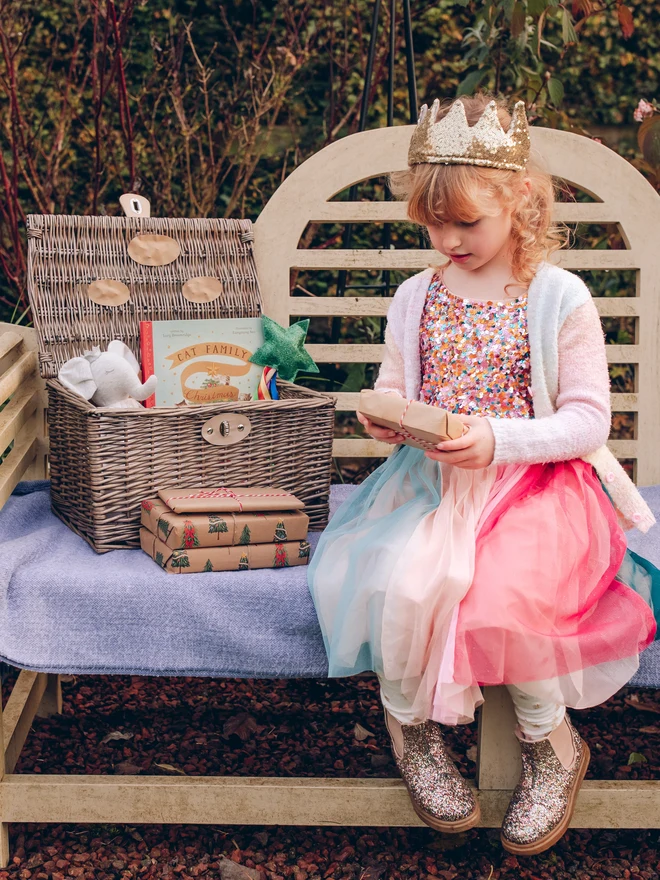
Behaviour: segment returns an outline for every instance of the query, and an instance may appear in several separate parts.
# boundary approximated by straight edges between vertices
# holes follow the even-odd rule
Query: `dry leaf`
[[[240,864],[228,859],[222,855],[218,863],[219,872],[222,880],[260,880],[264,875],[259,871]]]
[[[620,4],[617,9],[617,15],[620,27],[623,35],[626,39],[632,36],[635,27],[632,12],[626,5]]]
[[[390,759],[388,755],[382,754],[372,754],[370,760],[371,765],[373,769],[378,769],[390,765]]]
[[[118,775],[136,775],[141,772],[142,768],[128,761],[124,761],[114,765],[114,773]]]
[[[573,17],[577,19],[583,17],[590,15],[592,10],[592,4],[591,0],[573,0],[572,9]]]
[[[175,773],[181,775],[188,775],[184,771],[170,764],[164,763],[155,763],[154,766],[162,770]]]
[[[243,712],[233,716],[226,721],[223,727],[223,732],[226,737],[233,735],[237,735],[241,740],[245,741],[251,738],[253,734],[259,732],[259,727],[255,719],[247,713]]]
[[[650,700],[642,701],[636,693],[623,698],[626,705],[639,711],[643,711],[660,714],[660,703]]]
[[[105,744],[111,741],[116,740],[129,740],[133,738],[133,733],[126,733],[119,731],[112,731],[102,738],[100,742],[101,744]]]
[[[660,734],[660,726],[647,726],[639,728],[639,732],[647,734]]]
[[[359,741],[363,741],[369,737],[373,737],[374,734],[357,722],[354,727],[353,735],[355,739]]]
[[[361,880],[379,880],[388,869],[388,864],[385,862],[377,862],[367,866],[361,873],[359,876]]]

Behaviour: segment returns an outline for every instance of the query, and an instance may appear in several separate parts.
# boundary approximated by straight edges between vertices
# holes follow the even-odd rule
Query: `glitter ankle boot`
[[[419,724],[401,726],[403,738],[403,755],[398,755],[392,736],[392,751],[397,766],[409,793],[414,810],[424,823],[438,831],[459,833],[474,827],[480,820],[480,809],[473,792],[464,779],[447,753],[439,725],[429,721]],[[389,734],[388,715],[385,711],[385,719]]]
[[[503,847],[508,851],[517,855],[535,855],[549,849],[563,836],[570,822],[579,790],[589,764],[590,752],[587,744],[583,741],[566,716],[564,723],[568,725],[573,739],[574,759],[570,769],[566,769],[555,753],[549,738],[534,742],[524,741],[517,732],[522,753],[522,771],[519,783],[513,793],[502,827],[501,838]]]

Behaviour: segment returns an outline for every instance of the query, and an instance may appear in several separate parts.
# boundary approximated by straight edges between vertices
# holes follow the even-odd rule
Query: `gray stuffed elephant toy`
[[[110,343],[106,352],[102,352],[96,345],[91,352],[84,352],[83,356],[73,358],[63,364],[58,374],[59,379],[65,387],[77,393],[98,407],[115,408],[140,408],[138,401],[144,401],[154,393],[157,385],[157,378],[154,374],[142,384],[139,379],[140,368],[138,362],[129,348],[121,341],[115,340]]]

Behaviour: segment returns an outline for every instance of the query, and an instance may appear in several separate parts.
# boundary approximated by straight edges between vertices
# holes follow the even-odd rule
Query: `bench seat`
[[[327,675],[327,661],[314,607],[308,591],[306,566],[273,570],[175,575],[163,573],[141,550],[114,551],[100,556],[51,513],[47,482],[21,484],[0,512],[0,531],[6,537],[0,574],[0,655],[5,661],[22,668],[53,673],[175,675],[257,678],[319,678]],[[641,686],[660,686],[660,641],[645,653],[639,670],[632,683]],[[660,564],[660,528],[646,536],[630,533],[631,548]],[[642,490],[656,513],[660,512],[660,485]],[[331,509],[346,497],[354,487],[337,486],[332,489]],[[311,533],[310,543],[315,546],[319,534]]]

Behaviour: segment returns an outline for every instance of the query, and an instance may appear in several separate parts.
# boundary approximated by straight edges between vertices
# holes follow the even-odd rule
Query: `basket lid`
[[[245,220],[50,215],[29,215],[27,219],[28,249],[28,294],[39,342],[41,376],[48,378],[55,377],[64,362],[97,344],[104,349],[114,339],[125,341],[139,360],[139,321],[261,316],[261,298],[254,259],[252,221]],[[110,285],[89,285],[107,280],[115,283]],[[107,296],[108,289],[115,288],[119,293]]]

